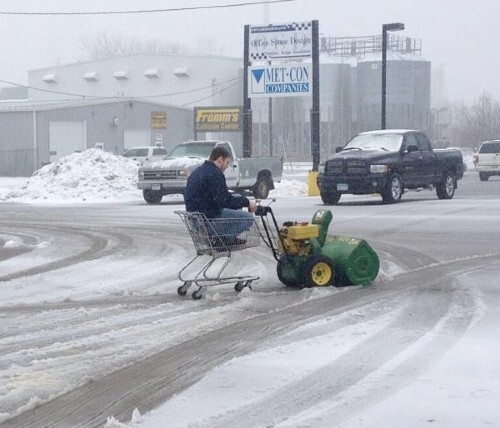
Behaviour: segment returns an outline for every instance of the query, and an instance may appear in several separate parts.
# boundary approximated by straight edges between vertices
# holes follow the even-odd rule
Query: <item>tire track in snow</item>
[[[130,242],[128,236],[117,234],[108,234],[104,237],[102,232],[86,232],[78,228],[74,228],[61,226],[54,227],[30,225],[30,229],[36,229],[60,233],[62,232],[69,235],[76,235],[89,242],[89,248],[76,254],[29,268],[20,270],[9,274],[0,276],[0,282],[28,276],[31,276],[59,269],[86,261],[100,258],[113,253],[127,247]],[[111,237],[118,241],[118,245],[110,247]]]
[[[266,395],[260,400],[234,410],[230,415],[206,420],[200,426],[220,427],[235,426],[243,427],[266,426],[337,426],[347,418],[386,397],[392,392],[407,384],[454,344],[466,330],[475,317],[473,297],[464,290],[457,290],[450,279],[445,282],[438,280],[412,292],[409,302],[388,326],[366,338],[326,365],[315,369],[310,374],[279,389],[271,395]],[[323,406],[328,412],[328,418],[318,419],[314,410],[308,418],[309,410]],[[384,366],[389,364],[401,355],[405,355],[401,362],[378,376]],[[456,319],[457,311],[465,315]],[[367,319],[363,323],[370,323],[374,320]],[[423,346],[416,346],[420,342],[424,342]],[[434,288],[439,286],[439,294]]]
[[[445,286],[451,282],[448,272],[458,274],[485,268],[498,260],[498,255],[454,261],[418,269],[398,276],[388,285],[363,288],[359,287],[273,312],[256,314],[253,318],[202,334],[190,340],[180,343],[144,360],[87,384],[38,407],[36,411],[30,410],[8,422],[26,426],[55,426],[65,423],[69,426],[102,426],[108,416],[113,415],[121,421],[130,420],[132,410],[137,407],[143,412],[149,410],[198,381],[208,371],[231,359],[254,351],[264,342],[282,335],[309,321],[323,317],[327,314],[332,316],[370,304],[398,299],[401,293],[411,292],[418,296],[418,290],[423,292],[422,297],[413,300],[416,310],[432,302],[433,287]],[[409,318],[400,320],[413,335],[409,341],[405,340],[401,326],[395,323],[389,331],[397,333],[397,344],[371,358],[365,355],[373,345],[361,345],[355,354],[364,357],[365,364],[361,368],[361,375],[354,378],[351,382],[345,377],[337,393],[345,390],[375,371],[376,367],[387,362],[397,354],[403,352],[427,334],[431,334],[436,325],[444,319],[450,308],[455,292],[449,291],[441,301],[443,309],[438,305],[423,329]],[[463,332],[474,315],[472,314],[452,329],[454,338]],[[343,361],[347,372],[356,373],[350,356]],[[387,338],[387,332],[371,339],[377,344]],[[435,357],[445,351],[431,348],[428,352]],[[329,385],[335,395],[335,385]],[[466,298],[465,307],[469,308]]]

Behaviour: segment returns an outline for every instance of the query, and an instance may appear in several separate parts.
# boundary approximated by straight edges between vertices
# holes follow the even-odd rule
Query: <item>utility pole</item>
[[[392,23],[390,24],[383,24],[382,31],[382,89],[381,112],[381,129],[386,129],[386,75],[387,53],[387,31],[399,31],[405,28],[403,23]]]

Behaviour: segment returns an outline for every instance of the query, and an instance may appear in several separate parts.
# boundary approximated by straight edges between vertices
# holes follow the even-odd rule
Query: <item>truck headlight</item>
[[[320,163],[318,166],[318,173],[324,173],[325,171],[325,163]]]
[[[182,170],[178,170],[178,177],[187,178],[189,176],[190,172],[190,170],[188,169],[184,169]]]
[[[387,165],[370,165],[370,172],[373,173],[385,173],[389,171],[389,169]]]
[[[144,171],[139,170],[138,172],[138,176],[139,180],[144,180]]]

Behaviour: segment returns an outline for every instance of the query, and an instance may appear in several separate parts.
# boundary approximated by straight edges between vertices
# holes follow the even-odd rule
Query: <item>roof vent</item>
[[[160,70],[157,68],[153,68],[145,70],[144,75],[148,78],[159,78],[160,76]]]
[[[53,73],[49,74],[47,74],[42,77],[43,81],[47,83],[56,83],[58,78],[57,74]]]
[[[179,67],[174,70],[174,75],[176,75],[178,77],[189,77],[188,70],[186,67]]]
[[[85,80],[90,81],[97,81],[98,79],[98,74],[96,71],[92,71],[90,72],[86,72],[83,77],[84,77]]]
[[[127,72],[126,70],[121,70],[113,73],[113,77],[118,80],[124,80],[128,79]]]

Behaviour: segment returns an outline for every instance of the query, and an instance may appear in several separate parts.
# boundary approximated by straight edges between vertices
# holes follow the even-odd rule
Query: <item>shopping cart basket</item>
[[[232,252],[260,245],[261,236],[255,218],[243,219],[226,219],[220,218],[208,219],[203,213],[197,212],[175,211],[181,218],[192,239],[197,254],[182,268],[178,275],[179,280],[184,284],[178,288],[178,295],[185,296],[191,285],[195,284],[199,288],[192,293],[192,298],[196,300],[201,299],[208,286],[231,283],[235,283],[235,290],[239,292],[246,286],[250,287],[252,282],[260,277],[254,275],[240,276],[221,276],[230,261]]]

